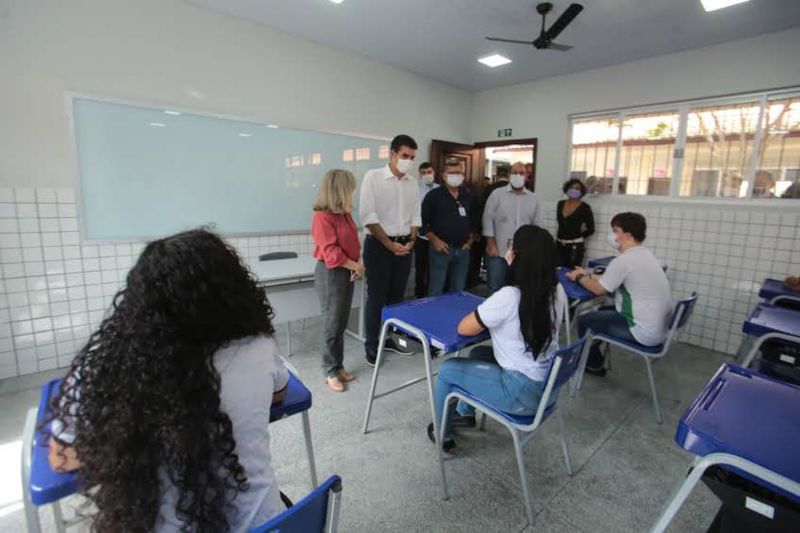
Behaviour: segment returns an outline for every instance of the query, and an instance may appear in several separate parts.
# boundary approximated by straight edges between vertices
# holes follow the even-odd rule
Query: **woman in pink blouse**
[[[353,194],[356,188],[356,181],[352,173],[346,170],[336,169],[327,172],[322,178],[314,205],[311,233],[314,243],[313,257],[318,259],[315,271],[315,286],[320,303],[323,329],[322,364],[327,384],[337,393],[345,390],[344,384],[356,378],[353,374],[345,370],[343,363],[344,333],[349,317],[353,293],[353,282],[364,275],[365,267],[359,258],[361,250],[357,230],[351,214]]]

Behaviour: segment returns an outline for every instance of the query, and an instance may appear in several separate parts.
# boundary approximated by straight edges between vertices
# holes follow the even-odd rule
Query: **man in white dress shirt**
[[[374,366],[377,353],[381,321],[381,313],[384,306],[402,301],[411,267],[411,256],[421,223],[419,188],[417,180],[407,173],[413,168],[417,147],[415,140],[407,135],[398,135],[391,142],[389,163],[384,167],[367,171],[361,184],[359,208],[360,222],[366,229],[363,253],[367,282],[367,295],[365,309],[365,356],[368,364]],[[383,348],[400,353],[412,353],[401,349],[389,340]]]

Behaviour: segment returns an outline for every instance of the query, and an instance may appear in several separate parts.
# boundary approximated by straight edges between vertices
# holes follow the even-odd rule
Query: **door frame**
[[[538,154],[538,138],[523,138],[521,139],[508,139],[488,141],[476,142],[472,145],[476,148],[485,148],[511,145],[516,144],[533,145],[533,170],[530,181],[529,188],[530,190],[535,192]],[[481,161],[482,165],[485,166],[485,156],[482,150]]]

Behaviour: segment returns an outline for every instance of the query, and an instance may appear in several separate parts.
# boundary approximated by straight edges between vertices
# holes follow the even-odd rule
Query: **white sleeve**
[[[289,377],[289,372],[282,357],[277,352],[273,352],[273,358],[274,360],[272,376],[274,386],[273,389],[273,393],[283,390],[288,385]]]
[[[492,295],[479,305],[475,312],[480,324],[489,329],[495,328],[505,322],[511,313],[517,313],[517,307],[514,303],[513,292],[515,289],[511,287],[504,287]]]
[[[607,292],[611,293],[617,290],[623,283],[625,279],[632,270],[632,266],[627,257],[621,255],[611,261],[603,274],[598,280],[600,284]]]
[[[499,189],[495,189],[490,195],[486,203],[482,219],[483,235],[487,237],[495,237],[494,219],[494,213],[496,209],[497,200],[496,194]]]
[[[415,185],[414,190],[414,201],[412,204],[412,209],[414,209],[414,217],[412,215],[411,226],[419,228],[422,226],[421,209],[421,205],[420,190],[418,185]]]
[[[535,195],[534,197],[535,203],[535,207],[533,224],[536,226],[542,227],[542,222],[541,205]]]
[[[372,185],[371,172],[367,172],[362,181],[359,199],[359,216],[362,226],[366,226],[370,224],[379,224],[380,222],[376,211],[374,193]]]

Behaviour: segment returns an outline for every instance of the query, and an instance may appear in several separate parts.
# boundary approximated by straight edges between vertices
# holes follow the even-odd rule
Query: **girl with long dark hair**
[[[211,232],[196,229],[149,243],[128,275],[125,287],[116,294],[110,313],[75,358],[54,402],[50,446],[50,465],[57,470],[78,470],[86,495],[97,508],[92,529],[100,532],[201,531],[244,531],[271,518],[280,511],[279,491],[270,460],[268,424],[271,403],[283,397],[289,377],[273,340],[272,310],[266,296],[233,249]]]
[[[558,327],[561,321],[566,297],[556,278],[557,252],[553,238],[545,229],[531,225],[524,225],[515,232],[512,247],[506,257],[510,264],[509,283],[488,298],[473,312],[463,318],[458,326],[458,334],[472,336],[488,328],[492,339],[492,346],[477,346],[471,350],[467,359],[458,358],[446,360],[439,369],[435,400],[437,417],[441,418],[446,398],[452,386],[457,385],[500,410],[514,415],[529,416],[534,414],[544,391],[547,372],[551,357],[558,347]],[[474,408],[465,404],[459,404],[455,413],[448,417],[443,447],[447,452],[455,448],[452,427],[475,427]],[[428,426],[428,435],[433,441],[433,423]]]

